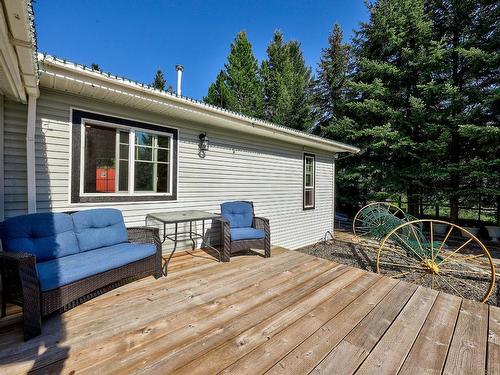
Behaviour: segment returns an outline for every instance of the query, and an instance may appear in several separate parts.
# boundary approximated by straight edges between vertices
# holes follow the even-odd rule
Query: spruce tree
[[[363,156],[349,159],[339,165],[339,197],[343,190],[348,198],[354,199],[353,193],[362,199],[383,199],[402,192],[407,194],[410,212],[416,215],[419,201],[427,192],[433,162],[444,153],[442,138],[432,118],[428,114],[427,92],[433,83],[432,67],[437,64],[440,56],[440,46],[432,41],[432,25],[424,10],[424,0],[379,0],[369,6],[370,17],[369,22],[362,24],[354,40],[354,53],[357,67],[346,84],[344,115],[328,128],[330,137],[352,143],[367,150]],[[335,102],[331,102],[333,112],[335,116]]]
[[[328,46],[322,49],[322,53],[318,64],[316,76],[314,83],[314,96],[313,94],[315,115],[318,120],[318,125],[324,128],[335,125],[338,121],[341,121],[345,110],[344,106],[346,98],[347,84],[351,68],[350,63],[350,45],[343,42],[343,33],[339,25],[335,24],[328,37]],[[328,129],[323,129],[322,133],[328,132]]]
[[[155,89],[161,90],[165,90],[166,82],[163,72],[161,69],[158,69],[155,75],[152,85]]]
[[[205,102],[251,116],[263,118],[263,96],[258,63],[252,51],[252,47],[247,37],[246,33],[242,31],[238,33],[234,41],[231,43],[230,52],[223,70],[218,75],[215,82],[211,84],[207,96],[203,98]]]
[[[285,42],[283,35],[280,31],[276,31],[267,49],[268,59],[263,61],[261,65],[261,73],[264,91],[265,115],[266,119],[274,123],[301,130],[309,128],[312,122],[311,91],[311,69],[307,67],[300,47],[300,43],[296,41]]]
[[[436,81],[433,93],[437,119],[448,140],[447,144],[448,152],[440,166],[441,176],[441,184],[445,189],[444,193],[448,197],[451,210],[451,220],[458,221],[460,205],[471,206],[481,203],[498,208],[500,192],[498,175],[500,162],[498,126],[500,74],[500,59],[499,55],[500,39],[498,24],[500,13],[500,6],[498,2],[474,0],[429,0],[427,10],[433,21],[434,39],[443,41],[445,47],[442,60],[435,73]]]

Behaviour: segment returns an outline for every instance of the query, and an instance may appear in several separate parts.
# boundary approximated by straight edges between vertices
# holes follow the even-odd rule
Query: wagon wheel
[[[353,220],[353,232],[356,237],[371,236],[377,238],[383,238],[395,225],[390,225],[389,221],[392,222],[396,221],[397,224],[400,224],[400,220],[406,221],[406,214],[397,206],[384,202],[374,202],[363,207],[358,211]]]
[[[494,289],[495,283],[495,267],[489,252],[482,242],[471,233],[458,225],[438,220],[415,220],[400,225],[391,231],[382,241],[378,251],[376,264],[378,272],[396,278],[411,282],[440,291],[454,294],[458,296],[483,302],[487,301]],[[436,233],[436,228],[440,223],[447,226],[443,234]]]

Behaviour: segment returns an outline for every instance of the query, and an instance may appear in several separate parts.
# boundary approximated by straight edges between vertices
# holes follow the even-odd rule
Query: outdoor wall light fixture
[[[200,151],[207,151],[209,147],[209,140],[206,134],[207,133],[201,133],[199,136],[200,143],[199,144]]]
[[[206,133],[202,133],[200,134],[199,135],[199,150],[198,154],[200,158],[205,158],[206,154],[207,149],[208,151],[209,145],[209,141],[207,136]]]

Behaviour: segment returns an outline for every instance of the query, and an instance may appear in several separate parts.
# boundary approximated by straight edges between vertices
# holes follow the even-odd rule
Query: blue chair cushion
[[[250,202],[238,201],[233,202],[226,202],[221,204],[221,214],[223,218],[229,221],[231,228],[247,228],[252,226],[253,218],[253,207]]]
[[[256,229],[251,227],[248,227],[244,228],[231,228],[231,240],[235,241],[239,240],[243,240],[262,239],[265,237],[265,232],[262,230]]]
[[[128,236],[121,211],[116,209],[92,209],[78,212],[71,215],[73,219],[74,228],[80,249],[80,252],[84,252],[118,244],[123,243],[128,241]]]
[[[154,244],[131,243],[122,243],[120,244],[88,251],[84,253],[80,253],[36,264],[37,271],[39,276],[40,288],[43,291],[48,291],[97,274],[131,263],[155,254],[156,248]]]
[[[79,249],[77,239],[73,230],[73,222],[70,214],[60,213],[38,213],[13,217],[6,220],[2,223],[1,235],[3,250],[9,252],[26,252],[35,255],[37,262],[41,262],[78,253]]]

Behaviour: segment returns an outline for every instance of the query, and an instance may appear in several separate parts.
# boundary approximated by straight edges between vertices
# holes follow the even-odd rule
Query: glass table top
[[[186,210],[184,211],[162,212],[147,214],[146,219],[153,219],[159,221],[163,223],[176,223],[203,220],[216,219],[220,219],[220,215],[218,214],[208,212],[199,210]]]

